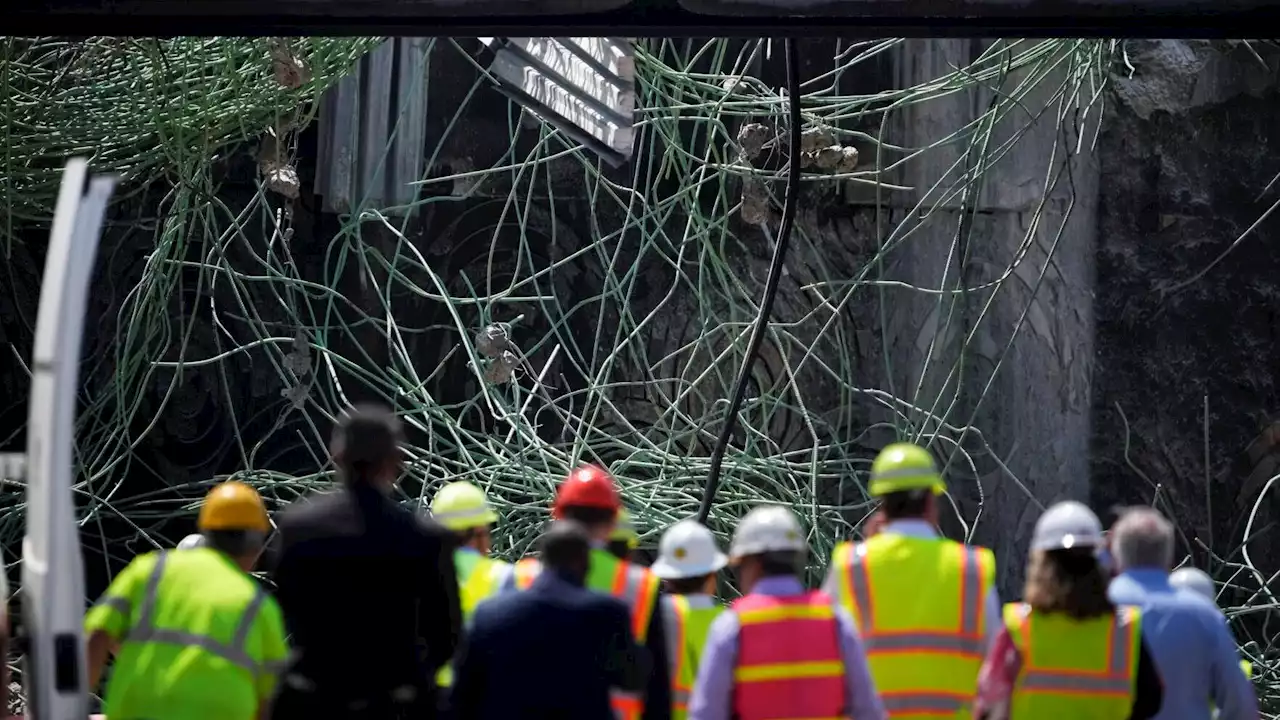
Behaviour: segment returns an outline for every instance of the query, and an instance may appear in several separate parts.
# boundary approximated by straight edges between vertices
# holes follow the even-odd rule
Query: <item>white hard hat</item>
[[[203,534],[189,534],[181,540],[177,546],[179,550],[200,548],[205,546],[206,542]]]
[[[658,558],[649,569],[660,579],[677,579],[696,578],[717,572],[729,562],[727,556],[720,551],[711,532],[697,521],[685,520],[675,524],[665,531],[660,541]]]
[[[1052,506],[1042,514],[1036,524],[1032,541],[1031,549],[1035,551],[1082,548],[1099,548],[1105,545],[1101,523],[1095,513],[1081,503],[1074,501],[1063,501]]]
[[[1171,586],[1190,590],[1216,604],[1216,589],[1213,581],[1205,572],[1193,567],[1182,567],[1170,574],[1169,581]]]
[[[776,505],[755,507],[743,519],[736,529],[729,554],[735,559],[767,552],[802,551],[807,549],[805,536],[795,516],[784,507]]]

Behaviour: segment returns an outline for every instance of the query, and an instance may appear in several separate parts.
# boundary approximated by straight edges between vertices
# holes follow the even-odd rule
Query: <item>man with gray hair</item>
[[[1217,706],[1220,720],[1257,720],[1259,707],[1251,684],[1241,671],[1235,642],[1215,607],[1193,593],[1172,586],[1169,578],[1175,555],[1175,535],[1173,525],[1159,512],[1146,506],[1125,510],[1110,532],[1111,552],[1118,573],[1109,586],[1109,598],[1117,605],[1138,605],[1142,610],[1143,632],[1165,686],[1162,710],[1153,720],[1208,720],[1214,716],[1210,703]]]

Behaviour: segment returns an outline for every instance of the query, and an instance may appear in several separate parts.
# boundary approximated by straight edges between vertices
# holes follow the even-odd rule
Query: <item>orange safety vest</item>
[[[604,550],[593,548],[591,555],[591,568],[586,579],[586,588],[608,594],[623,601],[630,610],[633,636],[638,644],[645,644],[652,615],[657,604],[659,585],[659,579],[645,568],[619,560]],[[610,694],[615,716],[618,720],[639,720],[644,710],[643,696],[614,689]],[[541,571],[541,563],[532,557],[517,561],[513,569],[513,577],[516,589],[526,590]]]
[[[737,720],[781,720],[791,718],[811,720],[840,720],[848,717],[845,683],[845,668],[839,640],[839,631],[831,598],[821,591],[809,591],[799,595],[788,596],[746,595],[731,606],[739,622],[737,659],[734,675],[732,716]]]
[[[865,646],[872,677],[891,719],[904,720],[963,714],[975,696],[986,636],[986,597],[994,584],[994,559],[989,550],[938,538],[915,538],[887,532],[857,545],[842,543],[833,554],[833,564],[838,580],[838,599],[854,618]]]

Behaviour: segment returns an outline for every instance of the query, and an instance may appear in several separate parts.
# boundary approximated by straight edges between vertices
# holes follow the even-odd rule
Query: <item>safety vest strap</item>
[[[686,709],[691,689],[684,681],[685,666],[688,662],[686,650],[686,625],[689,609],[689,600],[681,595],[669,595],[664,597],[663,609],[664,615],[664,630],[666,637],[667,652],[670,668],[673,702],[677,709]]]
[[[913,652],[923,651],[964,655],[980,655],[983,651],[983,638],[978,636],[958,635],[946,632],[883,632],[874,634],[874,639],[865,642],[878,653]]]
[[[177,629],[156,627],[155,615],[159,596],[159,587],[167,561],[167,552],[161,551],[146,584],[139,610],[137,621],[125,638],[125,642],[138,643],[154,642],[197,647],[255,675],[274,672],[279,669],[278,664],[264,664],[254,659],[247,650],[250,633],[261,608],[267,597],[265,591],[255,583],[255,593],[243,612],[229,644],[208,636]]]
[[[645,643],[658,589],[658,579],[645,569],[625,562],[619,562],[615,572],[612,594],[623,601],[631,611],[633,637],[641,644]]]
[[[643,712],[644,706],[643,697],[638,694],[612,689],[609,694],[615,720],[639,720]]]
[[[960,613],[959,625],[952,631],[902,631],[884,632],[877,628],[870,564],[865,556],[866,544],[860,544],[849,549],[847,565],[842,568],[847,592],[856,607],[861,623],[861,631],[868,654],[908,652],[952,654],[981,657],[984,640],[984,581],[982,564],[977,549],[958,543],[952,543],[962,565],[959,603]]]
[[[109,608],[126,617],[128,616],[132,608],[132,603],[129,598],[117,596],[103,596],[95,605]]]
[[[957,717],[970,705],[972,698],[965,694],[955,693],[905,691],[892,693],[882,693],[881,698],[886,711],[892,716],[910,716],[914,715],[952,717]]]
[[[780,604],[766,607],[740,608],[735,607],[735,612],[741,625],[745,625],[778,622],[789,620],[829,620],[835,617],[834,609],[828,605],[806,604]]]
[[[738,665],[734,673],[734,681],[740,683],[765,682],[815,678],[844,677],[844,667],[842,661],[824,661],[818,662],[776,663],[753,665]]]

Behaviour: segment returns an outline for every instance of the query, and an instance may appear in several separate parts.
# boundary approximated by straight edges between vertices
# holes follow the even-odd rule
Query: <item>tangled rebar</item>
[[[277,507],[329,482],[326,443],[330,421],[357,397],[395,406],[411,433],[406,495],[421,507],[446,480],[470,479],[486,489],[502,517],[496,550],[513,558],[532,545],[556,482],[578,462],[601,462],[616,475],[641,534],[650,544],[665,525],[696,513],[735,370],[740,366],[778,220],[789,133],[802,132],[802,191],[817,199],[854,188],[878,198],[904,190],[893,172],[911,159],[960,147],[969,169],[937,180],[929,202],[909,217],[876,217],[865,248],[839,247],[813,216],[797,221],[788,278],[724,460],[724,477],[709,524],[723,534],[754,502],[787,502],[808,521],[817,558],[850,533],[868,504],[862,484],[874,435],[887,429],[932,443],[954,468],[973,466],[969,450],[986,442],[950,389],[938,395],[857,384],[853,292],[895,284],[880,275],[885,257],[910,246],[945,204],[976,193],[986,173],[1023,138],[1022,130],[996,135],[997,124],[1075,123],[1100,109],[1119,44],[1100,40],[994,40],[970,62],[910,87],[851,92],[849,79],[874,68],[907,40],[844,42],[829,64],[803,84],[803,128],[784,122],[787,97],[759,78],[766,42],[648,40],[637,43],[638,158],[626,172],[609,171],[549,126],[538,125],[534,142],[515,141],[530,119],[509,103],[500,160],[472,170],[456,147],[472,101],[490,85],[480,65],[461,104],[433,112],[450,118],[425,150],[434,174],[421,179],[412,211],[363,206],[329,226],[298,227],[298,135],[311,121],[315,100],[380,39],[94,39],[85,41],[0,39],[0,116],[5,122],[5,248],[50,215],[63,157],[90,153],[94,169],[122,172],[133,203],[160,208],[153,221],[133,221],[128,231],[152,235],[144,262],[118,260],[104,247],[104,288],[111,310],[85,368],[77,450],[85,527],[101,535],[103,557],[118,561],[150,548],[174,546],[205,487],[230,474],[252,483]],[[1003,87],[977,118],[927,146],[905,148],[885,133],[891,115],[979,86]],[[139,451],[162,419],[176,414],[194,445],[208,432],[226,434],[221,477],[185,477],[179,468],[145,467]],[[279,150],[251,193],[227,193],[222,185],[237,153],[269,130]],[[22,502],[10,489],[0,514],[0,543],[14,549],[23,527]],[[456,40],[432,40],[428,66],[446,56],[476,61]],[[1264,696],[1276,676],[1266,647],[1250,652]],[[957,279],[948,287],[906,289],[944,300],[972,288]],[[1017,281],[1021,252],[983,288]],[[212,416],[182,409],[201,392],[216,398]],[[997,348],[992,375],[1009,350]]]

